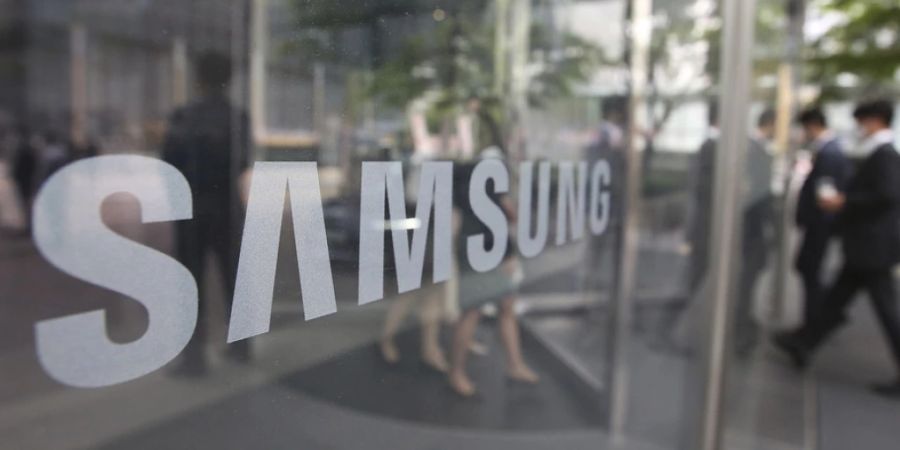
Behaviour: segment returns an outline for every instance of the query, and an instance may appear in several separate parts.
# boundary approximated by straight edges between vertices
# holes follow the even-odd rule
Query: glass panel
[[[795,376],[766,343],[768,330],[799,322],[797,303],[784,300],[798,298],[799,293],[790,278],[793,260],[790,231],[793,226],[793,208],[788,206],[794,193],[790,192],[786,161],[791,140],[792,104],[799,46],[802,42],[802,26],[791,22],[789,2],[764,0],[759,2],[755,20],[756,34],[753,57],[752,103],[747,106],[750,121],[747,125],[748,143],[744,151],[744,174],[740,215],[742,223],[738,241],[740,258],[735,279],[731,346],[728,350],[730,365],[726,391],[724,444],[730,448],[806,448],[813,443],[806,442],[815,409],[810,403],[813,394],[807,378]]]
[[[630,347],[631,400],[628,431],[663,448],[695,448],[695,435],[703,409],[702,391],[705,381],[704,353],[707,349],[706,309],[709,263],[711,247],[715,159],[719,138],[716,94],[720,91],[721,20],[718,2],[701,0],[653,1],[653,31],[649,55],[648,90],[637,113],[638,147],[643,150],[643,158],[637,280],[634,295],[635,330]]]
[[[611,310],[617,298],[624,214],[625,156],[629,135],[629,9],[625,0],[433,0],[73,1],[4,2],[0,83],[3,163],[0,182],[0,274],[0,446],[7,448],[558,448],[595,448],[606,441],[610,396]],[[713,82],[704,63],[670,75],[681,52],[696,51],[678,37],[664,47],[669,62],[657,61],[660,92],[643,110],[671,117],[662,126],[640,128],[650,136],[659,131],[647,192],[661,197],[650,209],[673,211],[672,223],[652,230],[647,265],[683,258],[684,249],[673,236],[684,233],[685,153],[699,146],[706,126],[692,122]],[[684,4],[659,9],[660,19],[698,29],[714,13]],[[636,425],[636,435],[663,445],[680,433],[678,422],[657,430],[652,421]],[[641,365],[634,373],[688,368],[677,356]],[[657,286],[643,279],[649,293],[681,291],[667,270]],[[646,381],[667,392],[680,392],[681,378]],[[633,410],[638,415],[657,410],[641,397]],[[680,87],[684,76],[706,79],[700,86]]]

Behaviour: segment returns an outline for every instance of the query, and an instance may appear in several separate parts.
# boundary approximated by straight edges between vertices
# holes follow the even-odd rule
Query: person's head
[[[890,129],[893,121],[894,111],[894,106],[890,101],[883,100],[861,102],[855,110],[853,115],[863,135],[868,137],[884,129]]]
[[[764,139],[769,140],[773,139],[775,132],[776,113],[770,109],[768,109],[761,113],[757,121],[757,129],[759,133]]]
[[[226,91],[231,80],[232,72],[232,66],[230,58],[223,54],[213,51],[208,51],[199,55],[195,63],[196,80],[199,88],[203,94],[219,93]]]
[[[812,108],[804,111],[799,114],[797,121],[803,129],[806,140],[811,142],[817,139],[826,131],[828,126],[826,117],[820,108]]]

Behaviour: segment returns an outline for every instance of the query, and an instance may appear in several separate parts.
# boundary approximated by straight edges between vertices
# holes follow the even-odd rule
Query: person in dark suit
[[[796,224],[803,234],[803,240],[795,262],[795,268],[802,278],[805,294],[803,324],[811,323],[815,309],[821,305],[823,292],[822,279],[822,267],[827,250],[833,236],[835,215],[824,210],[818,204],[818,192],[822,189],[829,188],[844,191],[850,172],[850,166],[838,137],[828,129],[826,118],[820,109],[814,108],[801,113],[797,120],[803,128],[810,150],[814,152],[812,169],[801,188],[796,211]]]
[[[898,314],[893,269],[900,259],[900,156],[893,144],[894,137],[890,129],[893,118],[893,104],[886,101],[864,102],[856,109],[854,116],[865,137],[861,150],[865,156],[856,173],[848,182],[844,193],[836,192],[820,194],[818,204],[822,210],[837,215],[837,229],[843,245],[844,266],[837,280],[828,292],[825,302],[815,313],[812,321],[796,332],[776,335],[775,344],[790,357],[797,368],[804,368],[815,349],[844,322],[844,313],[861,289],[867,291],[900,373],[900,318]],[[900,374],[897,379],[887,384],[873,386],[873,390],[882,395],[900,399]]]
[[[692,247],[688,283],[689,296],[693,296],[698,292],[707,272],[709,263],[709,239],[712,228],[712,216],[711,212],[713,204],[715,159],[720,137],[720,131],[718,127],[718,109],[716,103],[711,102],[708,113],[709,127],[707,135],[697,153],[691,169],[693,212],[692,222],[688,234],[688,241]]]
[[[647,340],[651,347],[665,352],[687,353],[691,351],[677,335],[679,327],[689,313],[689,309],[699,294],[709,268],[710,238],[712,227],[712,210],[714,191],[714,178],[715,160],[720,138],[717,103],[713,98],[707,106],[708,131],[695,155],[691,158],[688,175],[689,182],[690,210],[685,236],[685,243],[690,247],[685,276],[685,291],[662,308],[658,320]]]
[[[719,144],[720,134],[718,126],[718,110],[716,101],[711,101],[708,106],[708,129],[703,141],[690,162],[688,177],[690,183],[688,187],[690,198],[690,211],[685,236],[685,242],[690,248],[685,276],[685,292],[671,301],[661,309],[659,318],[648,338],[649,345],[658,350],[679,353],[688,353],[691,349],[686,347],[677,336],[678,329],[694,300],[698,296],[709,267],[710,239],[713,218],[711,213],[714,190],[714,176],[716,150]]]
[[[250,165],[250,136],[249,121],[245,112],[232,106],[227,94],[232,68],[230,58],[214,52],[200,54],[195,67],[200,98],[178,110],[172,115],[163,149],[163,159],[181,171],[190,184],[193,194],[194,216],[192,220],[178,222],[176,229],[176,250],[179,259],[193,274],[200,288],[199,316],[194,335],[184,352],[184,360],[175,373],[186,375],[202,375],[206,372],[205,343],[209,328],[203,315],[209,300],[203,284],[208,253],[212,252],[224,282],[225,305],[231,305],[235,283],[244,211],[240,195],[240,179]],[[245,362],[250,358],[249,342],[245,340],[230,345],[227,355],[236,361]]]

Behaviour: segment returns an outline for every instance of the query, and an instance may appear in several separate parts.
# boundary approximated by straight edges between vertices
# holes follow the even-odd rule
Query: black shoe
[[[795,334],[791,333],[779,333],[774,336],[773,341],[775,346],[789,357],[794,368],[801,371],[805,370],[808,366],[809,360],[808,350],[799,342]]]
[[[873,392],[883,397],[900,400],[900,379],[891,383],[874,385],[870,388]]]

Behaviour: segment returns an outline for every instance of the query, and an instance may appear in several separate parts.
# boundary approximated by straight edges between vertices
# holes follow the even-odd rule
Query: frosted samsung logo
[[[51,176],[35,200],[33,228],[38,251],[55,266],[70,275],[135,299],[148,310],[149,328],[141,338],[126,344],[113,343],[106,334],[104,311],[98,310],[39,322],[36,326],[37,355],[45,370],[57,381],[75,387],[103,387],[139,378],[167,364],[183,350],[195,329],[198,311],[198,283],[184,266],[169,256],[118,235],[104,225],[99,214],[102,202],[111,194],[131,193],[140,201],[143,223],[189,220],[193,216],[190,185],[177,169],[160,160],[137,156],[102,156],[73,163]],[[305,319],[311,320],[337,312],[316,162],[261,162],[254,168],[227,341],[234,342],[269,332],[277,261],[286,191],[290,191],[291,207]],[[429,228],[433,230],[433,282],[447,281],[451,275],[451,239],[453,163],[433,162],[422,164],[415,218],[406,217],[404,181],[400,162],[367,162],[362,164],[361,221],[360,238],[358,303],[362,305],[381,300],[384,295],[384,265],[385,227],[391,229],[399,292],[421,289]],[[586,226],[594,236],[605,233],[609,222],[611,169],[603,159],[590,166],[587,162],[558,164],[556,245],[583,238]],[[495,246],[485,248],[485,234],[462,237],[467,240],[468,265],[483,273],[499,266],[507,250],[509,224],[500,206],[491,201],[487,188],[489,179],[497,192],[509,192],[509,171],[500,160],[484,160],[474,169],[468,192],[473,212],[493,234]],[[519,209],[524,218],[536,213],[536,220],[517,220],[518,251],[525,257],[535,257],[547,246],[552,164],[525,162],[520,167]],[[152,173],[153,183],[134,182]],[[537,175],[537,199],[533,199],[535,171]]]

